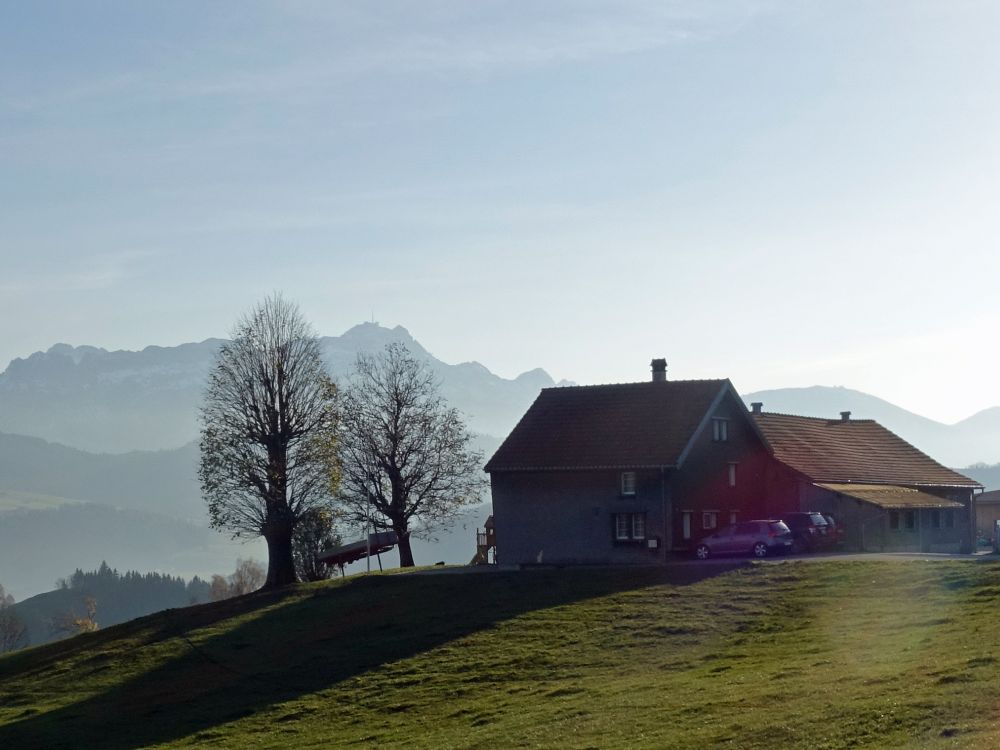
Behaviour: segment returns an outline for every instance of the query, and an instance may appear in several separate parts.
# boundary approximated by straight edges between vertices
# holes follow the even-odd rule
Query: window
[[[935,509],[930,511],[930,523],[931,527],[937,529],[941,528],[941,515],[939,510]]]
[[[736,524],[737,520],[737,511],[731,511],[729,514],[729,524]]]
[[[702,528],[705,530],[715,529],[717,527],[718,517],[717,511],[707,511],[702,513]]]
[[[905,511],[904,521],[905,519],[905,528],[908,530],[912,530],[916,528],[916,512],[911,510],[910,511]]]
[[[728,441],[728,420],[724,418],[713,418],[713,440],[716,442],[724,442]]]
[[[728,485],[731,487],[735,487],[737,478],[737,470],[738,462],[730,462],[728,465]]]
[[[691,540],[691,529],[692,511],[684,511],[682,514],[682,538],[685,540]]]
[[[619,513],[614,515],[615,521],[615,539],[618,541],[640,541],[646,539],[645,526],[645,513]]]
[[[632,514],[632,539],[645,539],[645,515],[640,513]]]
[[[889,528],[892,530],[898,530],[900,527],[900,516],[899,511],[891,510],[889,513]]]
[[[944,511],[944,526],[949,529],[954,528],[954,511],[949,509]]]
[[[621,540],[626,540],[630,539],[630,514],[616,514],[616,539]]]
[[[624,496],[634,496],[636,493],[636,473],[632,471],[621,472],[621,494]]]

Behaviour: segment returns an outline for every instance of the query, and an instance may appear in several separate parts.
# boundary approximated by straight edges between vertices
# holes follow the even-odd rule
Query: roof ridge
[[[581,384],[560,386],[556,385],[545,387],[540,390],[547,391],[553,390],[564,391],[579,389],[590,389],[607,388],[630,387],[640,386],[644,387],[653,386],[662,387],[665,385],[677,384],[710,383],[725,383],[729,378],[705,378],[703,379],[693,379],[658,381],[649,380],[618,383]]]
[[[852,417],[848,420],[844,420],[839,417],[818,417],[780,412],[762,412],[752,416],[769,416],[790,417],[798,419],[811,420],[819,422],[842,424],[859,423],[871,423],[880,424],[875,418],[856,418]]]

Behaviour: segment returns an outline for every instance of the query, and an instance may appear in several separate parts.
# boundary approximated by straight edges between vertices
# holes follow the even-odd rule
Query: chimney
[[[654,382],[666,382],[666,372],[667,364],[666,359],[661,358],[651,360],[652,380]]]
[[[751,405],[752,414],[758,415],[762,413],[763,402],[752,402]]]
[[[851,415],[851,411],[840,411],[841,422],[849,422]]]

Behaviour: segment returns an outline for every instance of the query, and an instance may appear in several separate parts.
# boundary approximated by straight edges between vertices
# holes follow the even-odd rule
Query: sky
[[[429,351],[447,362],[478,361],[506,378],[536,367],[582,384],[644,380],[651,357],[667,357],[672,378],[729,377],[740,391],[821,384],[862,389],[931,418],[952,422],[1000,402],[1000,305],[996,305],[1000,184],[1000,5],[992,1],[776,2],[745,0],[482,2],[64,2],[0,0],[0,364],[61,342],[131,349],[225,336],[241,312],[274,290],[297,302],[320,334],[336,335],[365,320],[406,327]]]

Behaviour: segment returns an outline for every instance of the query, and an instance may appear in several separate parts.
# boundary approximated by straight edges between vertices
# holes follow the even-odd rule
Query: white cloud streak
[[[250,51],[264,40],[252,38],[234,44],[229,58],[243,61],[226,63],[213,56],[217,49],[193,49],[188,41],[160,49],[144,69],[133,68],[100,78],[76,80],[35,94],[0,94],[0,107],[21,113],[131,97],[141,100],[179,100],[202,97],[288,97],[345,84],[370,75],[480,75],[586,61],[644,52],[683,42],[729,33],[769,8],[769,4],[750,0],[732,3],[684,2],[624,2],[477,4],[472,11],[467,3],[405,3],[389,11],[381,4],[301,3],[281,4],[272,9],[278,22],[306,35],[286,56],[256,61]]]

